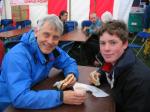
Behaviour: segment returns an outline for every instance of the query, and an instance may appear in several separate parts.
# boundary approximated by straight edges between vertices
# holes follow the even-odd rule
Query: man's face
[[[106,62],[113,64],[115,64],[120,57],[121,57],[124,52],[124,51],[127,47],[128,46],[128,42],[126,41],[124,44],[122,41],[119,37],[115,35],[111,35],[106,32],[104,32],[102,36],[100,38],[100,50],[101,54],[105,61]]]
[[[64,22],[66,22],[68,17],[68,14],[66,12],[65,14],[61,16],[61,20]]]
[[[45,22],[45,23],[40,30],[36,31],[35,32],[35,36],[36,34],[38,44],[40,49],[43,54],[48,54],[52,52],[58,44],[60,37],[60,33],[57,31],[56,31],[54,27],[53,28],[51,24],[50,26],[48,22]]]
[[[90,20],[92,23],[96,23],[97,17],[96,16],[92,16],[91,15]]]

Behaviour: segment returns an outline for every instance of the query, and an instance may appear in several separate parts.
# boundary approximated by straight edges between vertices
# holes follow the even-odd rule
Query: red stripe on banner
[[[27,19],[31,18],[30,17],[30,14],[29,11],[30,13],[29,9],[30,11],[29,6],[28,4],[27,13]]]
[[[101,16],[105,11],[109,11],[109,12],[113,13],[113,10],[114,0],[90,0],[90,13],[96,12],[94,13],[96,13],[98,17],[102,17]]]
[[[96,0],[90,0],[90,13],[89,11],[90,14],[96,12]]]
[[[67,0],[48,0],[48,14],[53,14],[51,13],[58,15],[59,15],[59,13],[63,10],[67,10]]]

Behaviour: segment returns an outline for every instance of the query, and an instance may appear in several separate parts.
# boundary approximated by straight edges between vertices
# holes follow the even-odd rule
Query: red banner
[[[59,13],[63,10],[67,10],[67,0],[48,0],[48,14],[53,14],[51,13],[58,15],[59,15]]]
[[[95,12],[96,13],[98,17],[102,17],[101,16],[105,11],[109,11],[109,12],[113,13],[113,10],[114,0],[90,0],[90,13]]]

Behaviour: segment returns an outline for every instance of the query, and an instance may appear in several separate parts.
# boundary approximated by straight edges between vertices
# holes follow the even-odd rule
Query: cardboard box
[[[15,22],[18,21],[20,21],[24,20],[29,19],[29,6],[27,5],[15,5],[17,6],[12,6],[12,17]]]

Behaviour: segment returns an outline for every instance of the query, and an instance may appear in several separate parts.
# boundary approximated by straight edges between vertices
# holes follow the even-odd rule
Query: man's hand
[[[71,91],[64,91],[63,93],[64,97],[63,95],[63,101],[65,104],[69,104],[80,105],[81,104],[86,100],[87,96],[86,92],[77,91],[73,91],[69,90]]]
[[[100,77],[100,73],[96,72],[98,71],[94,71],[90,73],[90,82],[96,86],[100,86],[100,82],[99,77]]]
[[[67,75],[67,76],[63,81],[62,79],[62,84],[60,89],[63,90],[70,87],[74,85],[76,81],[76,79],[74,75],[75,74],[71,74]]]
[[[90,28],[85,26],[82,30],[83,32],[87,32],[85,31],[89,29]]]

